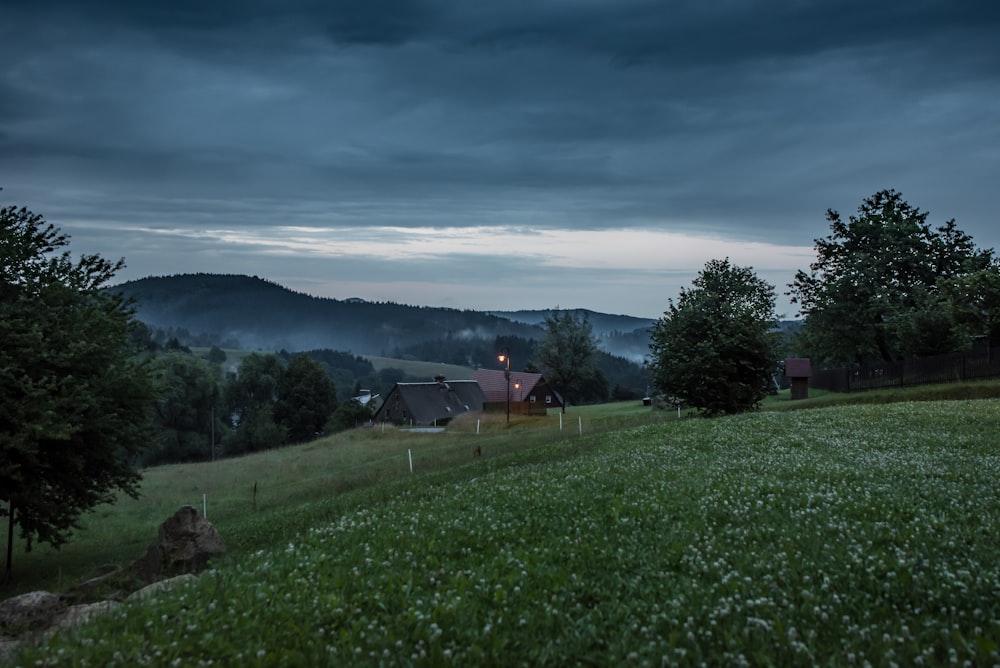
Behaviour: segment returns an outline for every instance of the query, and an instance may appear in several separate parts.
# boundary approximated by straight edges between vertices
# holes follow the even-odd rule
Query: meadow
[[[23,654],[20,664],[113,665],[617,665],[991,665],[1000,662],[1000,487],[1000,400],[993,398],[832,406],[816,410],[772,411],[715,420],[687,419],[621,405],[570,413],[560,433],[552,415],[537,421],[462,423],[442,435],[369,431],[239,460],[149,470],[140,501],[123,502],[92,515],[77,544],[127,543],[137,526],[157,522],[175,509],[180,495],[195,506],[207,495],[209,517],[230,544],[230,554],[194,583],[134,605]],[[44,554],[24,566],[46,570]],[[256,503],[250,496],[249,480],[259,482]]]

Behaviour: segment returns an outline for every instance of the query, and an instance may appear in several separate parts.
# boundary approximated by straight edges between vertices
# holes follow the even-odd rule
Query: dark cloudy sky
[[[996,203],[1000,180],[1000,4],[993,0],[387,0],[171,0],[0,0],[0,202],[28,206],[71,235],[73,250],[127,260],[121,279],[188,272],[256,274],[309,294],[479,309],[577,307],[656,318],[708,259],[725,257],[754,268],[781,291],[813,257],[812,241],[829,233],[825,209],[854,213],[863,198],[892,187],[939,225],[951,217],[983,247],[1000,247]],[[795,315],[782,296],[779,310]]]

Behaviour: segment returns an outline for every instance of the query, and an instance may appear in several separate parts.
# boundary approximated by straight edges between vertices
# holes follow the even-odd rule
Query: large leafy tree
[[[287,430],[275,421],[275,409],[285,370],[282,360],[275,354],[252,353],[243,359],[236,374],[228,380],[225,391],[226,401],[235,428],[227,440],[226,447],[230,453],[241,452],[246,453],[281,446],[287,442]]]
[[[963,347],[968,347],[980,340],[990,347],[1000,346],[1000,263],[995,260],[987,267],[982,269],[939,281],[938,286],[941,292],[941,299],[948,313],[952,326],[951,336]]]
[[[798,271],[788,293],[804,317],[803,336],[805,351],[820,364],[860,363],[877,360],[888,361],[915,354],[933,354],[953,350],[955,340],[939,333],[951,330],[938,300],[940,293],[939,283],[990,267],[992,251],[977,250],[971,237],[958,229],[953,219],[933,230],[926,222],[928,214],[910,205],[895,190],[883,190],[862,202],[857,213],[845,222],[837,211],[826,212],[832,234],[814,241],[817,258],[808,271]]]
[[[302,353],[292,359],[282,375],[278,385],[278,396],[274,412],[275,420],[286,429],[289,441],[296,443],[312,440],[324,432],[327,424],[337,407],[335,386],[321,364]]]
[[[585,312],[578,319],[573,313],[556,308],[544,318],[544,332],[535,349],[534,364],[562,394],[564,412],[571,396],[576,396],[582,392],[585,384],[598,376],[594,364],[594,356],[597,349],[597,342],[592,332],[592,327]]]
[[[117,491],[136,496],[140,475],[131,464],[153,436],[151,415],[157,389],[148,365],[136,356],[129,337],[136,325],[131,307],[120,296],[100,289],[124,266],[122,261],[112,263],[95,254],[73,259],[67,249],[69,238],[39,216],[23,208],[0,208],[0,449],[0,515],[9,518],[8,545],[5,578],[10,579],[13,532],[16,526],[29,546],[36,540],[57,547],[66,541],[82,512],[114,499]]]
[[[156,356],[154,364],[163,392],[156,408],[156,418],[159,429],[158,447],[147,452],[143,461],[148,464],[214,459],[224,432],[224,428],[219,369],[208,361],[191,354],[178,351],[172,351]]]
[[[677,301],[670,300],[668,309],[654,326],[651,336],[651,374],[658,389],[683,404],[694,407],[706,415],[732,414],[754,409],[769,391],[780,339],[776,326],[774,286],[756,276],[752,268],[735,266],[726,259],[709,261],[693,282],[691,289],[682,289]]]

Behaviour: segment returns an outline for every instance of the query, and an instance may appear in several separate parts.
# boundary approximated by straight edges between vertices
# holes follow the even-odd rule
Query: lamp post
[[[507,389],[506,396],[506,422],[509,427],[510,413],[510,359],[509,348],[503,348],[498,356],[498,361],[502,363],[506,363],[505,372],[504,371]]]

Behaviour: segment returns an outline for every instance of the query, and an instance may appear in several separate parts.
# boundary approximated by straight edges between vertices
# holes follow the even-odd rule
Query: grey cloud
[[[1000,245],[990,202],[998,173],[1000,47],[995,46],[1000,6],[980,0],[965,2],[654,2],[650,0],[561,0],[336,2],[290,1],[139,3],[117,1],[7,0],[0,9],[0,181],[5,197],[31,206],[49,218],[161,227],[265,228],[279,223],[324,228],[341,225],[474,226],[592,229],[639,227],[805,245],[825,233],[824,209],[852,212],[863,197],[893,186],[939,221],[952,217],[985,245]]]

